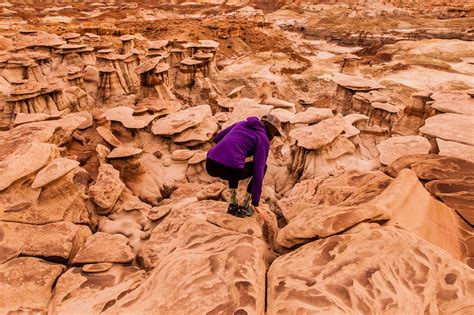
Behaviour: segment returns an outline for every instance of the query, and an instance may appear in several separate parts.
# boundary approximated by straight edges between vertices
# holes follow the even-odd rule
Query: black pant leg
[[[247,162],[246,165],[246,169],[247,167],[247,163],[252,163],[251,164],[251,165],[249,164],[248,167],[251,167],[251,173],[252,178],[249,183],[247,187],[247,192],[250,193],[251,193],[251,192],[253,185],[253,169],[254,165],[253,167],[253,162]],[[267,165],[265,165],[264,172],[264,176],[266,173],[267,169]]]

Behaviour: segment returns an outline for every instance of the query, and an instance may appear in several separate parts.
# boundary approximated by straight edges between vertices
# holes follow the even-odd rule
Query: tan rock
[[[334,117],[334,114],[333,114],[331,109],[327,108],[317,108],[311,107],[306,110],[306,111],[298,113],[290,120],[291,123],[296,124],[314,124],[326,119],[328,119]]]
[[[207,154],[207,152],[205,151],[198,151],[188,160],[188,164],[191,165],[197,164],[202,162],[206,160]]]
[[[10,222],[0,222],[0,230],[2,237],[0,241],[0,247],[2,250],[0,254],[0,264],[12,258],[11,253],[16,253],[15,257],[21,255],[25,256],[44,257],[55,260],[59,259],[65,262],[73,255],[82,244],[82,238],[78,234],[81,227],[69,222],[60,222],[41,225],[34,225]],[[90,235],[91,233],[89,229],[85,227]]]
[[[26,123],[41,121],[42,121],[46,120],[50,118],[50,115],[45,113],[31,113],[33,114],[27,113],[17,113],[15,117],[15,120],[13,121],[14,125],[18,125]]]
[[[345,121],[344,133],[343,136],[347,138],[350,138],[359,134],[360,134],[360,130],[353,125],[356,123],[362,121],[368,121],[369,119],[370,118],[365,115],[361,114],[350,114],[343,117]]]
[[[384,207],[380,207],[374,204],[375,197],[391,182],[389,177],[380,172],[361,173],[356,171],[347,171],[319,182],[318,180],[308,180],[296,185],[289,193],[287,197],[281,200],[278,204],[289,223],[277,233],[277,241],[281,246],[288,247],[307,242],[317,237],[321,238],[341,232],[361,222],[387,220],[391,218],[391,210]]]
[[[225,213],[213,213],[215,214],[210,214],[206,217],[207,221],[220,227],[226,229],[240,233],[250,235],[258,238],[262,237],[262,232],[261,228],[258,224],[254,219],[249,217],[243,218],[239,218],[229,214]]]
[[[284,123],[290,122],[293,118],[294,120],[295,115],[294,113],[288,110],[281,108],[277,108],[273,110],[270,113],[278,117],[281,122]]]
[[[226,189],[226,185],[222,183],[218,182],[217,182],[207,185],[196,194],[196,198],[199,200],[212,199],[218,199],[223,191]]]
[[[452,314],[465,312],[470,313],[473,308],[474,286],[474,271],[466,265],[454,259],[446,252],[411,233],[392,227],[360,229],[361,231],[334,236],[307,244],[300,248],[275,260],[268,273],[268,314],[325,313],[331,314],[358,313],[370,314],[383,313],[404,314],[411,313],[441,313]]]
[[[81,164],[77,161],[65,158],[57,158],[52,161],[45,167],[39,171],[34,180],[31,186],[33,189],[40,188],[61,177],[75,168]]]
[[[15,181],[25,177],[39,170],[59,155],[57,146],[50,144],[35,142],[34,142],[18,147],[13,153],[2,160],[0,160],[0,172],[2,175],[0,178],[0,191],[6,189]],[[30,158],[34,155],[34,159]]]
[[[99,167],[99,174],[95,183],[89,187],[89,193],[93,201],[104,210],[110,210],[115,204],[117,200],[125,186],[120,179],[120,174],[112,165],[108,164],[104,164]]]
[[[390,138],[378,144],[377,148],[380,153],[380,162],[385,165],[389,165],[390,164],[399,158],[403,156],[417,154],[426,154],[431,150],[431,145],[427,139],[423,137],[419,136],[400,136]]]
[[[290,133],[290,137],[296,140],[298,146],[303,147],[307,149],[313,150],[317,150],[330,143],[340,134],[344,131],[345,122],[341,117],[337,117],[324,120],[315,125],[293,129]]]
[[[84,264],[108,262],[115,263],[129,263],[134,259],[134,255],[128,243],[128,239],[124,236],[119,234],[112,234],[97,232],[86,239],[85,244],[79,250],[72,260],[72,264]]]
[[[472,137],[472,130],[474,130],[474,120],[472,116],[458,114],[446,113],[427,118],[424,126],[419,129],[424,134],[443,139],[444,140],[458,142],[469,145],[474,145],[474,137]]]
[[[97,263],[93,264],[86,264],[82,266],[82,271],[88,273],[101,273],[110,270],[113,266],[115,264],[111,263]]]
[[[190,159],[195,153],[195,151],[186,149],[180,149],[172,152],[171,157],[173,160],[178,161],[186,161]]]
[[[474,100],[459,101],[451,100],[444,100],[440,101],[436,101],[430,106],[433,108],[441,112],[446,113],[453,113],[467,115],[474,115]]]
[[[2,292],[2,297],[0,300],[0,312],[5,314],[10,313],[40,313],[47,314],[48,308],[52,295],[53,285],[60,274],[64,271],[65,267],[62,265],[50,263],[37,258],[27,257],[19,257],[0,265],[0,292]]]
[[[200,105],[194,107],[171,114],[154,122],[152,126],[152,132],[156,135],[164,135],[168,136],[180,133],[187,129],[198,125],[203,121],[205,117],[212,114],[211,109],[209,105]]]
[[[141,129],[147,127],[159,114],[149,115],[144,115],[134,116],[134,109],[130,107],[123,106],[119,106],[107,110],[103,115],[107,120],[112,121],[117,121],[122,123],[126,128],[137,129]]]
[[[229,120],[222,125],[222,128],[225,128],[235,123],[246,119],[251,116],[255,116],[260,118],[264,115],[270,113],[274,106],[267,105],[263,105],[259,104],[253,101],[242,102],[243,98],[241,101],[233,105],[233,111],[229,115]],[[234,99],[237,100],[239,99]]]
[[[474,163],[474,146],[470,145],[467,145],[456,142],[451,141],[447,141],[437,138],[436,140],[439,150],[439,154],[441,155],[459,158],[469,161]]]
[[[122,144],[112,133],[110,129],[103,126],[100,126],[96,128],[96,130],[102,138],[104,138],[105,141],[115,147],[119,147],[123,145]]]
[[[214,311],[230,314],[263,314],[265,306],[265,270],[271,256],[268,251],[266,243],[257,238],[220,228],[199,219],[193,218],[182,222],[176,232],[175,248],[173,252],[168,252],[160,259],[157,266],[142,285],[114,304],[104,314],[114,314],[119,312],[130,313],[158,313],[163,314],[174,313],[178,314],[191,313],[205,314]],[[163,246],[158,246],[157,251],[163,253]],[[171,215],[156,227],[165,223]]]
[[[216,133],[218,129],[217,120],[212,116],[208,114],[199,125],[187,129],[177,135],[173,136],[172,140],[176,143],[183,143],[189,146],[193,146],[204,143],[210,140],[215,133]]]
[[[321,149],[321,154],[325,156],[325,158],[330,159],[336,159],[346,154],[351,154],[355,152],[356,148],[353,143],[342,136],[338,136],[329,144],[325,146]]]
[[[33,224],[44,224],[63,220],[78,224],[82,224],[94,226],[96,219],[93,204],[85,199],[88,184],[91,179],[87,172],[83,168],[77,167],[60,178],[43,187],[41,190],[31,188],[31,184],[32,178],[23,179],[16,182],[0,194],[0,220]]]
[[[111,159],[116,158],[121,158],[133,156],[138,155],[143,151],[142,149],[129,146],[121,146],[113,149],[107,156],[107,158]]]
[[[364,78],[364,77],[348,75],[341,73],[333,73],[331,79],[339,85],[357,91],[365,91],[379,89],[384,88],[384,86],[375,81]]]
[[[401,171],[395,180],[373,201],[380,206],[392,210],[392,218],[388,223],[402,228],[449,252],[455,258],[461,260],[462,256],[460,249],[461,241],[458,236],[458,231],[457,216],[454,210],[433,198],[430,194],[419,181],[414,171],[406,169]]]
[[[82,272],[80,267],[73,267],[60,276],[56,284],[53,298],[51,302],[51,312],[55,314],[92,314],[104,312],[111,306],[141,284],[142,284],[146,276],[145,272],[131,266],[124,266],[115,264],[109,269],[98,273]]]

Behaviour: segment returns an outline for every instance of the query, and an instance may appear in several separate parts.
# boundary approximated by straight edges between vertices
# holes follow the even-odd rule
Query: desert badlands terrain
[[[474,314],[474,1],[453,1],[245,1],[91,1],[12,0],[0,2],[0,314],[432,314]],[[230,196],[227,183],[206,174],[205,159],[216,132],[250,116],[262,116],[271,113],[279,117],[286,136],[272,140],[260,205],[251,217],[239,218],[226,213]],[[244,198],[245,184],[239,186],[239,198]]]

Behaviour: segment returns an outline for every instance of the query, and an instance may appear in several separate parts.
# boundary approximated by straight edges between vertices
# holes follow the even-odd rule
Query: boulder
[[[312,242],[288,254],[281,256],[274,261],[268,273],[268,314],[326,313],[331,314],[361,313],[368,314],[388,313],[397,314],[464,314],[471,313],[474,309],[472,302],[474,298],[474,272],[469,266],[454,259],[444,251],[409,232],[393,227],[366,228],[355,231]]]
[[[441,114],[427,118],[424,126],[419,129],[424,134],[434,137],[440,138],[444,140],[457,142],[469,145],[474,145],[474,137],[472,137],[472,130],[474,130],[474,120],[472,116],[468,115],[455,114],[451,113],[444,114]]]
[[[65,158],[57,158],[52,161],[45,167],[39,171],[34,180],[31,186],[33,189],[40,188],[59,178],[63,176],[81,164],[77,161]]]
[[[41,121],[47,120],[51,117],[49,114],[43,113],[22,113],[20,112],[16,114],[15,119],[13,122],[14,125],[18,125],[26,123]]]
[[[31,188],[32,177],[27,178],[16,182],[0,194],[0,220],[14,222],[34,224],[43,224],[61,221],[63,220],[78,224],[85,224],[90,226],[94,226],[97,220],[92,203],[86,199],[86,194],[91,177],[83,168],[77,167],[65,175],[50,183],[39,190]]]
[[[72,264],[84,264],[108,262],[113,263],[129,263],[134,259],[134,255],[128,243],[128,239],[124,236],[119,234],[111,234],[99,232],[93,234],[86,239],[85,243],[79,250],[72,260]]]
[[[0,265],[0,292],[2,292],[2,297],[0,300],[0,312],[4,314],[23,313],[33,313],[46,314],[48,311],[48,307],[52,296],[53,286],[56,280],[65,268],[63,265],[55,264],[36,258],[30,257],[19,257]]]
[[[283,123],[287,123],[294,119],[295,115],[294,113],[288,110],[281,108],[277,108],[269,112],[279,118],[279,120]]]
[[[340,117],[336,117],[334,118],[326,119],[314,125],[294,129],[289,133],[290,137],[296,140],[298,146],[303,147],[307,149],[313,150],[317,150],[330,143],[340,134],[344,131],[345,121]]]
[[[119,106],[107,110],[102,116],[103,117],[110,121],[116,121],[122,123],[124,127],[134,129],[141,129],[147,127],[159,114],[147,115],[134,115],[134,109],[130,107],[123,106]]]
[[[327,237],[344,231],[361,222],[389,220],[392,215],[391,208],[382,206],[382,202],[377,203],[377,196],[392,182],[389,177],[380,172],[361,173],[356,171],[346,171],[334,177],[330,177],[320,182],[313,180],[296,185],[294,189],[290,191],[287,197],[279,202],[279,207],[289,223],[278,232],[277,241],[279,245],[289,248],[297,244],[305,243],[317,238]]]
[[[211,109],[209,105],[199,105],[188,109],[169,114],[169,115],[154,122],[152,126],[152,131],[155,135],[159,135],[170,136],[175,134],[180,133],[187,129],[198,125],[203,122],[204,118],[207,116],[212,115]]]
[[[212,116],[208,115],[203,120],[200,124],[194,127],[189,128],[178,134],[172,137],[172,140],[176,143],[181,143],[186,144],[189,146],[193,146],[201,144],[206,142],[210,140],[215,133],[217,132],[218,128],[217,120]]]
[[[0,160],[0,172],[2,175],[0,178],[0,191],[1,191],[7,188],[15,181],[34,173],[42,168],[59,155],[59,152],[57,146],[51,144],[35,142],[32,142],[19,147],[11,154],[3,159]],[[36,158],[31,159],[32,156]]]
[[[111,209],[115,204],[117,200],[125,186],[120,179],[120,174],[112,165],[108,164],[102,164],[99,168],[99,174],[95,183],[89,187],[89,194],[94,202],[100,207],[106,211]]]
[[[426,154],[430,151],[431,147],[430,142],[426,138],[419,136],[399,136],[397,137],[393,137],[379,143],[377,147],[380,153],[380,162],[385,165],[389,165],[390,164],[402,156],[418,154]]]
[[[293,124],[315,124],[321,121],[326,119],[333,118],[334,116],[331,109],[327,108],[317,108],[311,107],[306,110],[306,111],[298,113],[289,121]]]

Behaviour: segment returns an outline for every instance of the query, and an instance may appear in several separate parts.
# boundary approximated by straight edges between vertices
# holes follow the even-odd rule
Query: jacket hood
[[[252,116],[247,118],[246,122],[249,127],[256,130],[264,130],[264,128],[263,124],[258,117]]]

